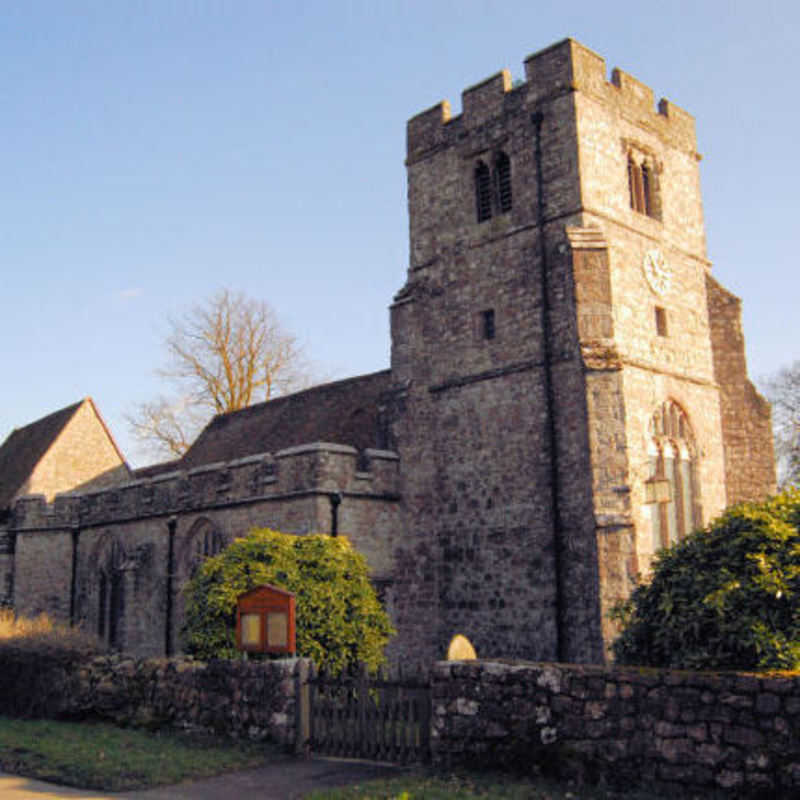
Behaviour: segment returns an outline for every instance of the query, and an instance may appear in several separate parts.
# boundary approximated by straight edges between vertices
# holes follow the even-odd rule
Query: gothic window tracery
[[[100,542],[93,560],[96,566],[95,590],[96,600],[96,630],[98,637],[107,642],[112,649],[122,647],[121,627],[125,603],[124,570],[126,562],[126,554],[123,546],[116,538],[106,537]]]
[[[647,501],[650,505],[652,526],[653,551],[671,545],[684,538],[696,528],[701,522],[697,476],[697,452],[693,434],[686,414],[678,404],[669,399],[656,411],[651,419],[649,434],[649,476],[647,482]]]
[[[194,576],[205,559],[217,555],[225,547],[225,541],[221,532],[207,518],[202,518],[194,523],[187,536],[184,547],[179,570],[188,578]]]

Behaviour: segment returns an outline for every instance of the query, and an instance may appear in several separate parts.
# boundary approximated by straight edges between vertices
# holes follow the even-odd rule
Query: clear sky
[[[167,319],[225,286],[268,300],[323,373],[341,378],[389,366],[388,304],[405,280],[408,254],[404,154],[407,118],[447,97],[458,114],[461,90],[506,67],[518,79],[526,56],[570,35],[645,83],[696,116],[709,253],[717,279],[743,298],[750,374],[756,379],[800,358],[800,267],[796,256],[800,53],[800,3],[668,0],[660,3],[511,0],[267,2],[61,1],[9,0],[0,7],[0,275],[2,279],[0,441],[16,428],[86,396],[93,397],[126,456],[136,465],[144,463],[129,435],[123,415],[162,390],[154,371],[162,362]]]

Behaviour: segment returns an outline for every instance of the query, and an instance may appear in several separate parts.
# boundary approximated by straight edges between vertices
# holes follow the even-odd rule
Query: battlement
[[[355,448],[332,443],[314,443],[279,451],[162,474],[116,486],[83,493],[58,495],[50,505],[41,494],[19,499],[13,509],[9,529],[14,531],[36,529],[68,529],[213,508],[264,500],[295,497],[307,494],[341,492],[344,496],[389,498],[396,497],[398,488],[399,457],[394,452],[367,449],[362,457]]]
[[[656,132],[679,147],[692,150],[696,148],[695,119],[687,112],[665,99],[661,99],[656,108],[653,90],[624,71],[614,68],[609,82],[605,59],[573,39],[566,39],[528,57],[524,62],[525,81],[517,86],[513,86],[509,70],[503,70],[483,81],[466,89],[462,94],[462,113],[454,117],[446,100],[411,118],[407,125],[407,155],[409,160],[416,160],[441,147],[456,143],[466,130],[478,128],[489,120],[518,107],[533,111],[552,99],[569,92],[583,92],[616,109],[619,113]]]

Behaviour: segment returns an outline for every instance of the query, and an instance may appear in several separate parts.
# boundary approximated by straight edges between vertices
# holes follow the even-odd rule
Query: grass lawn
[[[375,781],[334,790],[317,791],[306,796],[304,800],[485,800],[493,799],[502,800],[663,800],[676,796],[642,790],[623,793],[603,788],[587,786],[576,787],[543,779],[526,779],[498,773],[490,774],[476,773],[472,774],[446,775],[429,772],[409,775],[392,779]],[[702,800],[707,800],[710,796],[704,795]]]
[[[102,723],[71,723],[46,720],[23,720],[0,717],[0,769],[15,774],[82,788],[109,791],[131,790],[178,782],[190,778],[200,778],[260,765],[279,752],[270,745],[226,740],[217,737],[125,729]]]

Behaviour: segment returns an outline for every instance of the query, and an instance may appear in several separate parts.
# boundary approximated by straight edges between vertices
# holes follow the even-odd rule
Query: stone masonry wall
[[[305,659],[289,659],[277,661],[215,661],[207,663],[181,659],[136,660],[120,656],[99,656],[85,663],[61,664],[43,659],[38,670],[27,663],[23,674],[15,672],[13,663],[5,664],[0,686],[0,713],[12,716],[29,716],[65,719],[99,718],[123,725],[152,728],[168,726],[205,731],[221,735],[272,741],[292,750],[295,746],[298,716],[297,687],[305,681],[311,663]]]
[[[121,486],[75,496],[60,496],[49,506],[40,496],[18,501],[9,524],[17,542],[14,559],[14,604],[16,612],[29,617],[44,612],[56,619],[78,623],[106,639],[111,646],[142,656],[157,656],[179,651],[183,609],[182,586],[205,557],[256,527],[269,527],[289,533],[330,533],[332,522],[331,495],[342,494],[338,512],[338,532],[366,557],[373,578],[380,583],[391,578],[393,541],[398,535],[397,455],[386,451],[367,450],[368,468],[364,471],[354,448],[328,444],[314,444],[297,448],[128,483]],[[172,540],[172,574],[169,570],[170,536]]]
[[[15,541],[15,536],[6,529],[5,525],[0,528],[0,608],[13,606],[14,561]]]
[[[741,301],[709,276],[707,280],[708,310],[714,361],[714,374],[720,388],[727,499],[729,505],[746,500],[758,500],[775,491],[775,465],[769,403],[759,394],[747,376],[744,340],[741,324]]]
[[[609,602],[627,594],[637,573],[647,574],[654,552],[663,545],[651,518],[659,511],[645,496],[645,483],[651,475],[650,451],[652,414],[667,400],[676,403],[687,415],[696,451],[698,525],[716,516],[726,504],[719,387],[714,374],[712,343],[706,306],[706,281],[711,265],[707,258],[694,118],[665,99],[656,104],[653,90],[617,68],[607,81],[605,61],[589,50],[574,43],[573,54],[577,80],[576,109],[581,175],[584,238],[592,228],[606,241],[613,352],[617,365],[624,410],[624,448],[627,462],[625,480],[616,484],[619,491],[626,489],[628,531],[635,532],[635,549],[625,566],[609,560],[607,572],[628,570],[628,588],[602,583]],[[650,213],[631,208],[628,167],[629,158],[647,159],[650,169]],[[647,277],[644,267],[645,254],[661,253],[667,277],[660,285]],[[601,431],[619,424],[616,409],[599,408],[595,424]],[[608,505],[598,494],[613,487],[596,486],[595,504]],[[620,527],[619,543],[624,546],[625,528]],[[656,325],[657,307],[665,325]],[[584,270],[576,279],[588,280]]]
[[[602,653],[597,594],[597,551],[591,502],[584,387],[564,226],[580,208],[580,185],[573,96],[570,83],[570,43],[562,43],[527,59],[525,83],[513,89],[506,70],[462,92],[462,114],[453,118],[445,102],[409,120],[407,134],[409,186],[410,262],[407,282],[392,305],[392,378],[402,398],[392,427],[403,465],[405,536],[397,552],[398,650],[441,658],[453,634],[467,635],[480,653],[496,655],[599,661]],[[491,170],[500,151],[511,160],[511,208],[480,222],[476,219],[474,175],[480,163]],[[542,147],[537,156],[535,141],[540,113]],[[483,327],[486,312],[494,319],[490,336]]]
[[[80,406],[32,472],[29,478],[17,493],[17,497],[29,494],[44,494],[49,501],[58,493],[68,491],[79,491],[116,485],[130,479],[130,471],[113,442],[104,424],[99,417],[92,401],[87,399]]]
[[[591,495],[586,501],[592,510],[597,539],[599,603],[605,643],[611,641],[616,633],[607,612],[619,600],[628,596],[638,573],[635,530],[630,505],[630,477],[626,427],[627,421],[622,382],[622,364],[614,337],[614,324],[610,277],[608,243],[600,228],[567,228],[571,252],[578,337],[585,376],[585,396],[589,446],[586,450],[590,463],[584,467],[592,476]]]
[[[571,665],[481,661],[477,662],[441,662],[434,666],[432,676],[433,707],[432,750],[434,764],[445,766],[511,767],[535,771],[552,769],[565,775],[627,787],[641,783],[702,792],[714,789],[730,790],[735,797],[794,798],[800,794],[800,678],[732,673],[696,673],[634,668],[609,668]]]

